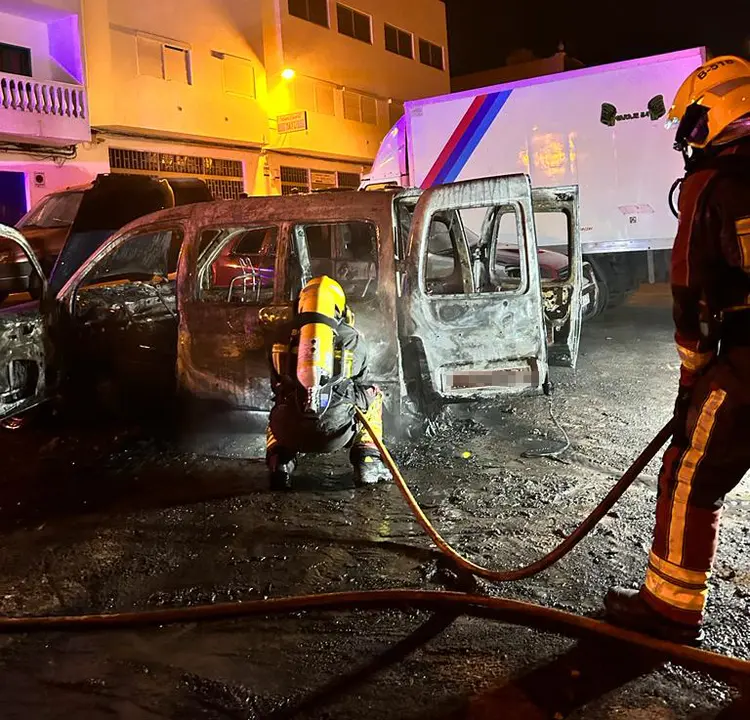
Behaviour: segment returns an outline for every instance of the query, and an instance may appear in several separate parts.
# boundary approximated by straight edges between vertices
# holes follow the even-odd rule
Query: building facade
[[[161,0],[151,3],[129,0],[0,0],[0,197],[13,198],[0,207],[0,218],[6,221],[53,190],[87,182],[100,171],[205,178],[216,197],[229,198],[241,194],[276,194],[330,187],[355,187],[375,156],[382,138],[403,110],[403,101],[449,91],[445,5],[439,0],[353,0],[342,3],[332,0]]]

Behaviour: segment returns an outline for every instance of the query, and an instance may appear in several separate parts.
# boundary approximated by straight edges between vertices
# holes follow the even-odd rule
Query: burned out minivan
[[[0,415],[14,414],[56,391],[52,382],[78,388],[114,387],[122,403],[146,403],[149,408],[174,393],[197,415],[253,412],[271,407],[265,336],[275,322],[289,317],[297,293],[309,278],[326,273],[342,285],[370,349],[370,377],[385,389],[390,410],[399,415],[406,409],[425,410],[429,402],[469,399],[548,389],[550,365],[575,366],[581,325],[582,262],[578,226],[577,188],[532,189],[527,175],[513,175],[451,184],[426,190],[319,193],[286,197],[257,197],[174,208],[139,219],[122,229],[77,270],[56,297],[45,317],[27,318],[28,342],[19,344],[9,358],[9,336],[19,331],[10,311],[0,318],[0,384]],[[569,272],[563,277],[542,282],[537,257],[534,217],[537,212],[559,213],[568,228]],[[38,362],[37,377],[55,378],[49,382],[14,386],[19,374],[1,375],[10,362]],[[46,342],[54,347],[55,372],[44,366],[47,356],[34,347]]]

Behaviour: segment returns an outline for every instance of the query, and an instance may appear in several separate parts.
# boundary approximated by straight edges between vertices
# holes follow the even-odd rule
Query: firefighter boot
[[[691,625],[676,622],[665,617],[652,608],[643,598],[638,590],[619,588],[613,588],[608,591],[604,601],[607,619],[613,624],[656,637],[672,642],[697,646],[704,640],[704,634],[700,625]]]
[[[378,452],[375,448],[371,448],[359,446],[354,446],[350,454],[350,459],[352,463],[354,471],[354,480],[355,486],[360,487],[367,485],[374,485],[380,482],[387,482],[391,477],[390,472],[380,458]]]
[[[269,483],[271,491],[281,491],[290,490],[292,486],[292,474],[296,466],[295,458],[295,454],[280,446],[274,436],[269,425],[266,435],[266,463],[269,474]]]
[[[386,481],[391,478],[390,473],[380,458],[379,453],[370,434],[365,428],[361,427],[355,439],[350,455],[350,460],[354,468],[354,481],[356,486],[371,485]],[[367,390],[369,406],[365,416],[378,439],[382,441],[383,429],[382,413],[383,409],[383,396],[379,388],[374,387]]]

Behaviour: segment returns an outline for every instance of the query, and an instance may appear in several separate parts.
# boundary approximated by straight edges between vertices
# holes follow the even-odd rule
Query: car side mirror
[[[274,325],[291,321],[293,317],[293,308],[289,305],[271,305],[259,309],[258,316],[259,324],[264,328],[268,328]]]

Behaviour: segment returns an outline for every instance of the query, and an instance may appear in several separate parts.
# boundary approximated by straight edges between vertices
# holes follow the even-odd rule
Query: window
[[[218,302],[263,305],[273,301],[278,232],[277,226],[263,227],[234,227],[204,230],[201,234],[200,245],[204,247],[204,264],[199,271],[200,299],[206,302]]]
[[[328,17],[327,0],[288,0],[288,10],[290,15],[300,18],[327,28],[329,27]]]
[[[256,98],[256,91],[255,72],[252,62],[249,60],[228,55],[219,55],[222,62],[222,69],[224,89],[226,93],[248,98]]]
[[[338,172],[338,187],[356,190],[358,189],[361,181],[361,177],[359,173]]]
[[[345,118],[353,121],[360,122],[362,118],[361,113],[361,108],[360,95],[349,91],[344,91],[343,95],[344,115]]]
[[[178,231],[162,230],[133,236],[127,239],[93,266],[82,282],[82,287],[99,284],[125,281],[132,282],[154,282],[167,279],[169,275],[176,272],[179,253],[182,241],[182,233]]]
[[[369,16],[353,9],[337,3],[337,16],[338,32],[371,45],[372,44],[371,27],[371,22]]]
[[[385,24],[385,44],[386,50],[413,60],[413,37],[411,33],[399,29],[389,24]]]
[[[440,70],[444,69],[443,51],[441,47],[423,39],[419,39],[419,49],[420,61],[421,63]]]
[[[24,47],[0,43],[0,72],[23,76],[32,77],[31,53],[30,49]]]
[[[190,60],[190,52],[185,48],[163,43],[162,41],[138,35],[137,44],[138,74],[186,84],[192,84]]]
[[[303,168],[287,167],[282,166],[280,169],[281,189],[282,195],[290,195],[298,193],[306,193],[310,191],[309,171]]]
[[[315,109],[317,113],[334,116],[335,112],[334,87],[323,83],[316,83],[315,88]]]
[[[464,294],[464,273],[459,254],[459,246],[463,241],[458,227],[456,215],[436,214],[432,219],[429,232],[424,280],[426,292],[431,295],[458,294]]]
[[[329,171],[325,170],[310,170],[306,168],[286,167],[282,166],[280,170],[281,186],[282,195],[289,195],[297,193],[307,193],[313,190],[322,190],[336,188],[358,189],[360,182],[360,177],[359,173]]]
[[[373,298],[376,294],[378,273],[377,232],[376,227],[373,223],[362,221],[351,221],[337,223],[308,225],[303,228],[310,258],[310,270],[313,276],[325,274],[337,280],[341,285],[350,304],[356,304],[357,300]]]
[[[323,82],[315,82],[307,78],[300,77],[295,80],[294,84],[295,104],[297,108],[332,116],[335,115],[334,86]]]
[[[163,45],[164,69],[164,79],[187,84],[191,84],[189,57],[189,52],[184,49],[167,45]]]
[[[377,101],[373,98],[349,91],[344,91],[343,95],[344,115],[345,118],[356,122],[360,122],[368,124],[377,125],[378,118],[377,109]]]
[[[490,282],[494,289],[500,291],[512,291],[520,288],[524,279],[524,264],[522,256],[522,245],[518,225],[519,221],[515,211],[512,207],[502,207],[496,221],[494,233],[494,241],[495,245],[494,260],[490,275]]]
[[[178,176],[191,176],[204,180],[215,199],[237,199],[244,190],[244,178],[243,163],[237,160],[135,150],[116,148],[109,148],[110,167],[113,172],[145,172],[163,177]]]
[[[366,124],[377,125],[377,102],[374,98],[363,96],[361,98],[361,110],[362,122]]]

